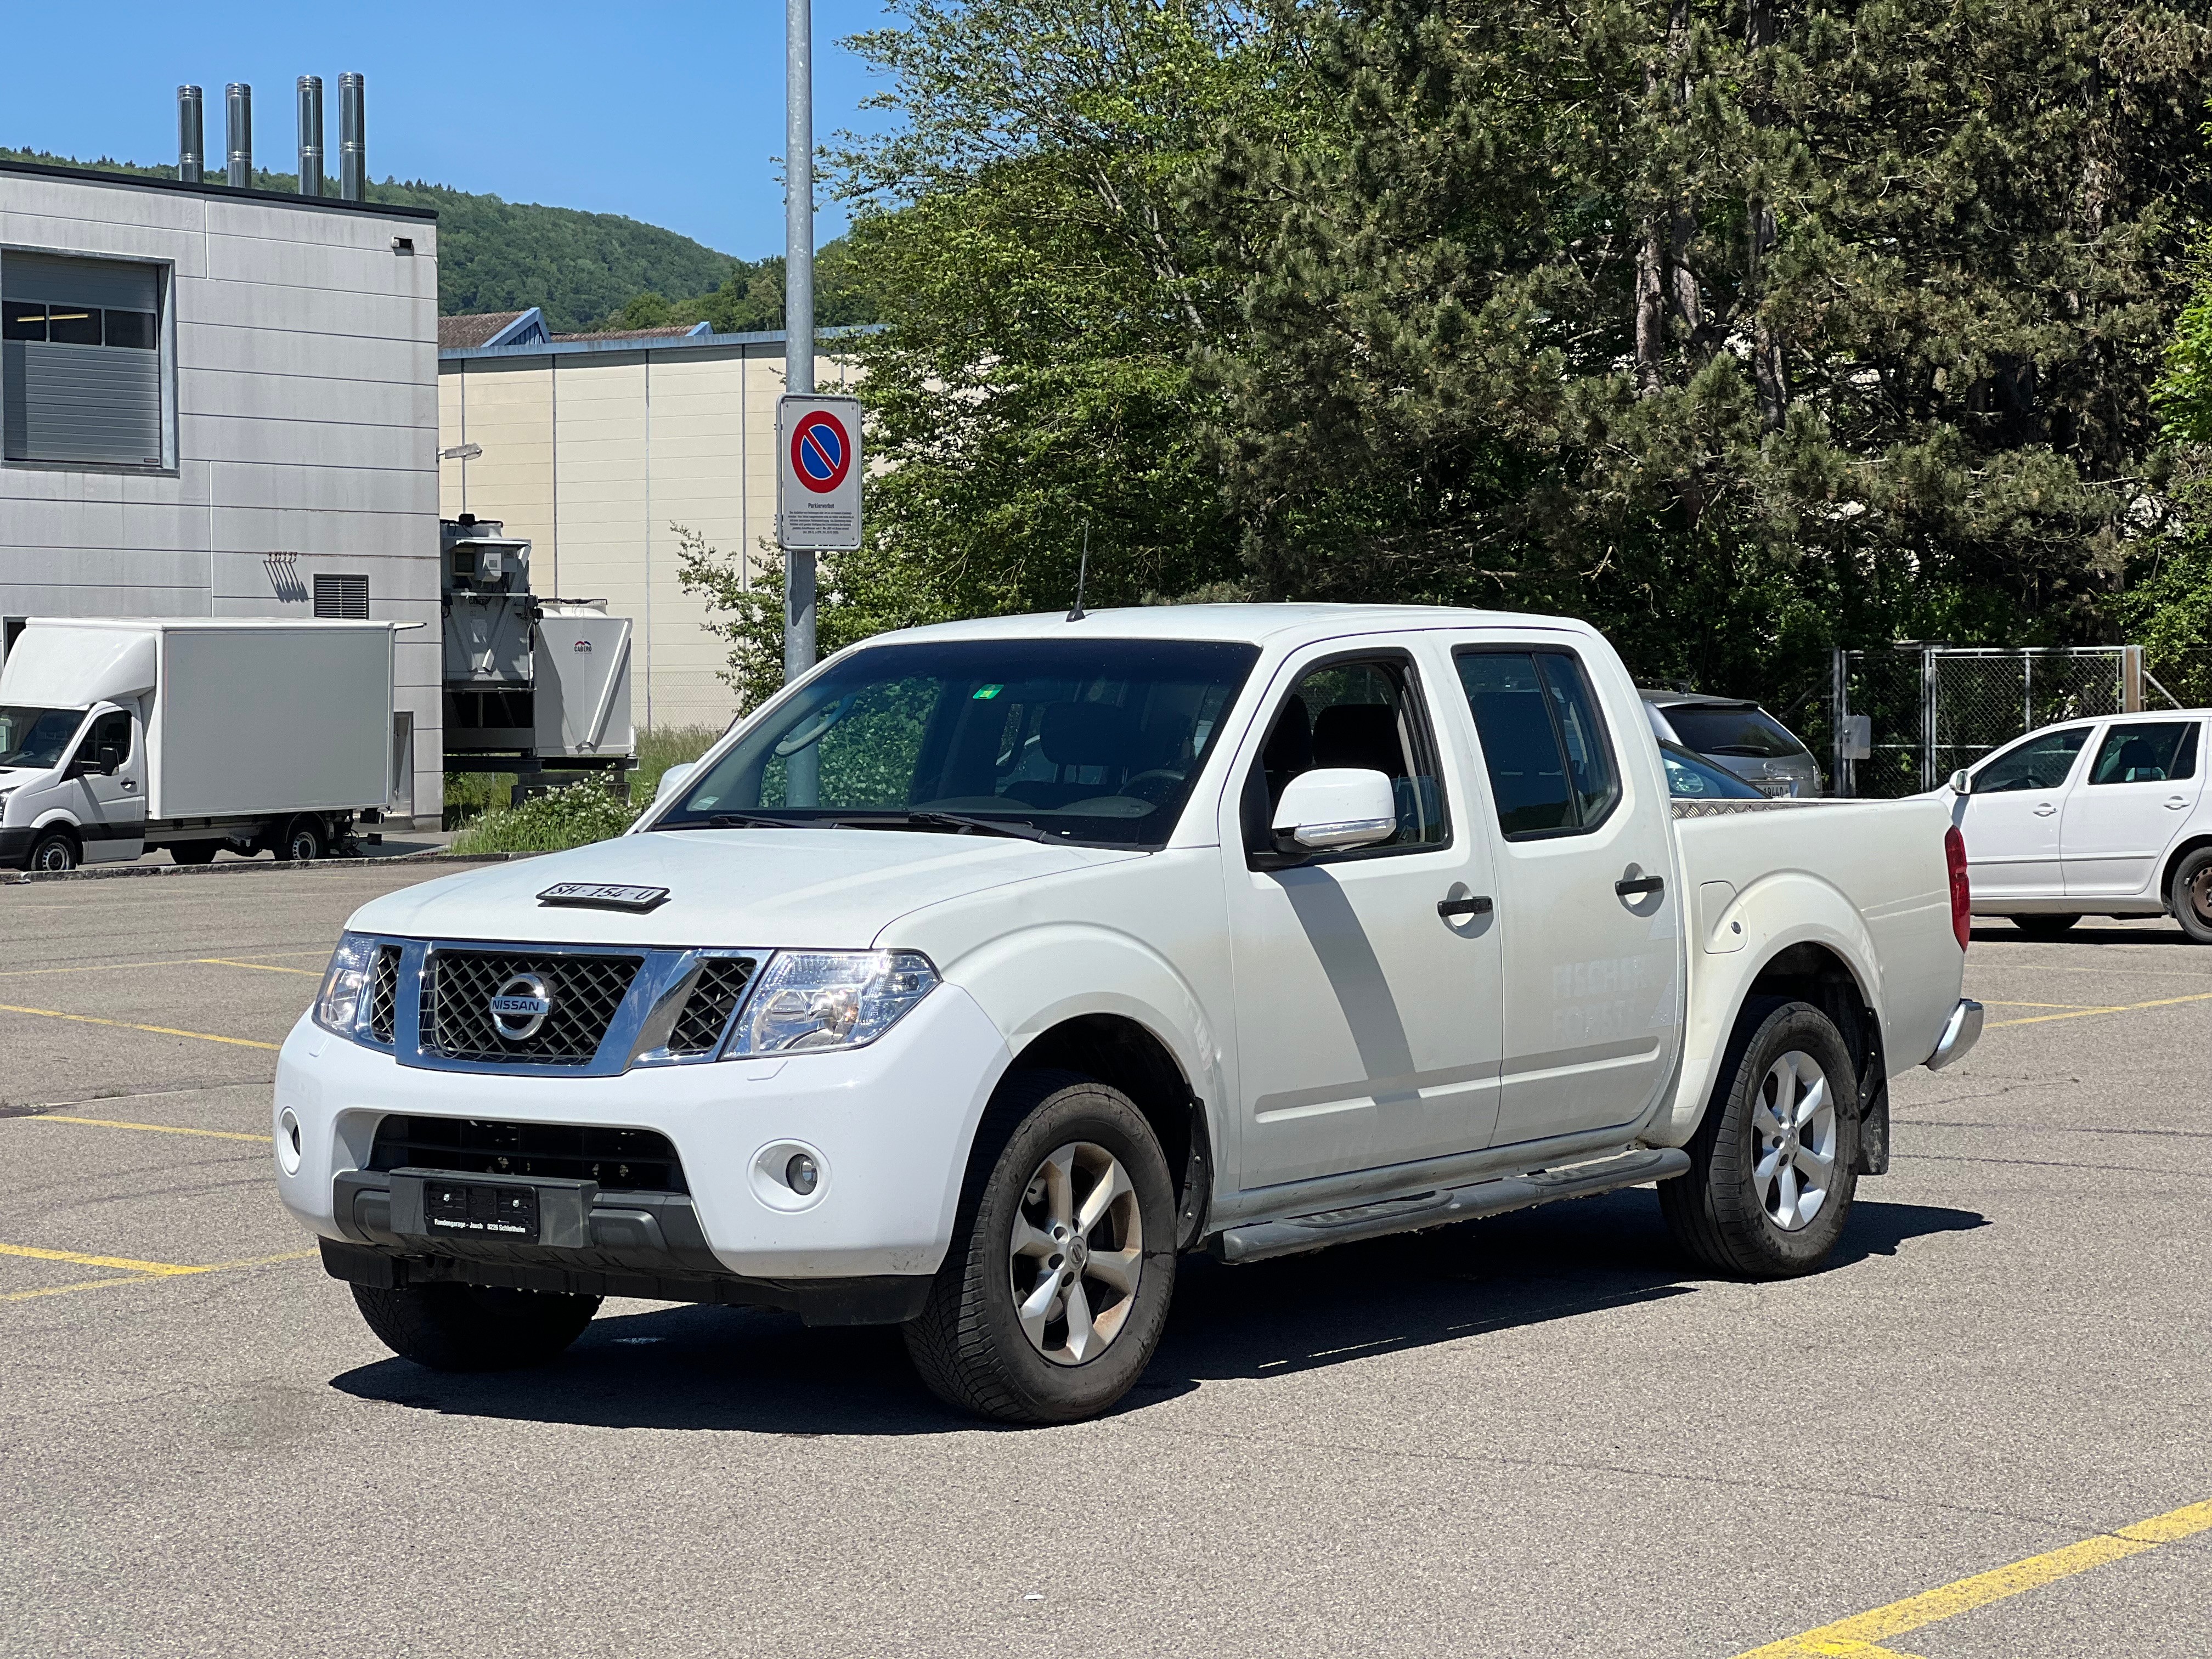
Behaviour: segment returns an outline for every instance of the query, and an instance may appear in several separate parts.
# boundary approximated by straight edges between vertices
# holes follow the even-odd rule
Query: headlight
[[[781,952],[773,958],[752,992],[726,1052],[732,1056],[852,1048],[871,1042],[885,1032],[939,982],[929,960],[916,951],[880,951]]]
[[[313,1017],[317,1024],[335,1033],[349,1037],[354,1035],[374,957],[373,939],[349,933],[343,935],[333,955],[314,1006]]]

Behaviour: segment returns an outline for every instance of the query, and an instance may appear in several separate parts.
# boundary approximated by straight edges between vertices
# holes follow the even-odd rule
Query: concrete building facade
[[[0,161],[0,283],[7,337],[0,343],[0,615],[216,617],[368,616],[422,624],[398,635],[394,812],[434,823],[443,803],[437,458],[437,245],[434,216],[424,211]]]
[[[785,388],[783,333],[714,335],[697,327],[574,337],[548,336],[523,313],[442,319],[445,339],[521,343],[447,346],[439,352],[441,447],[482,453],[440,463],[441,512],[502,520],[507,533],[532,540],[532,584],[539,595],[605,599],[611,612],[634,620],[632,708],[639,726],[722,726],[736,713],[735,694],[719,678],[728,647],[706,630],[707,606],[678,584],[678,526],[696,532],[725,554],[742,554],[751,570],[775,556],[776,404]],[[817,384],[824,392],[849,388],[851,366],[826,352],[817,357]]]

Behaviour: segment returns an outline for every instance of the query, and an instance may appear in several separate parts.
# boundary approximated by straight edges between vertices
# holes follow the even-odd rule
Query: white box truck
[[[21,628],[0,667],[0,865],[55,872],[87,862],[134,861],[148,850],[167,848],[179,863],[206,863],[223,848],[296,860],[319,858],[350,843],[356,813],[380,813],[391,797],[394,637],[400,623],[331,620],[32,618]]]

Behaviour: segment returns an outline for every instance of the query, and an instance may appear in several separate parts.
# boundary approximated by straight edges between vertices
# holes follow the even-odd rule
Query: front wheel
[[[1073,1073],[1016,1073],[1001,1089],[978,1134],[949,1253],[921,1315],[904,1328],[908,1348],[922,1381],[945,1402],[988,1419],[1032,1424],[1073,1421],[1107,1410],[1139,1379],[1158,1346],[1174,1287],[1176,1201],[1167,1162],[1148,1122],[1123,1092]]]
[[[79,861],[79,852],[76,841],[65,832],[56,831],[47,834],[35,843],[26,866],[35,872],[59,873],[76,869]]]
[[[1852,1060],[1837,1027],[1809,1003],[1764,998],[1746,1007],[1705,1119],[1689,1146],[1691,1170],[1658,1185],[1662,1212],[1677,1244],[1700,1262],[1718,1271],[1755,1278],[1783,1278],[1809,1273],[1823,1263],[1843,1229],[1856,1189],[1857,1158],[1856,1081]]]
[[[600,1297],[441,1283],[385,1289],[353,1285],[356,1304],[371,1330],[396,1353],[435,1370],[479,1371],[523,1368],[548,1363],[568,1347],[594,1316]]]
[[[2183,858],[2176,867],[2168,893],[2171,910],[2187,937],[2194,943],[2212,945],[2212,848],[2199,848]]]

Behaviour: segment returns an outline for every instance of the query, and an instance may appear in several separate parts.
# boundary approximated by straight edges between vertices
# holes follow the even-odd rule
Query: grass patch
[[[629,775],[632,806],[626,807],[592,781],[553,791],[513,810],[507,807],[514,775],[447,772],[445,781],[444,827],[462,832],[452,850],[469,853],[557,850],[620,834],[653,798],[663,774],[672,765],[696,760],[722,733],[723,727],[702,725],[651,729],[638,732],[638,768]]]

